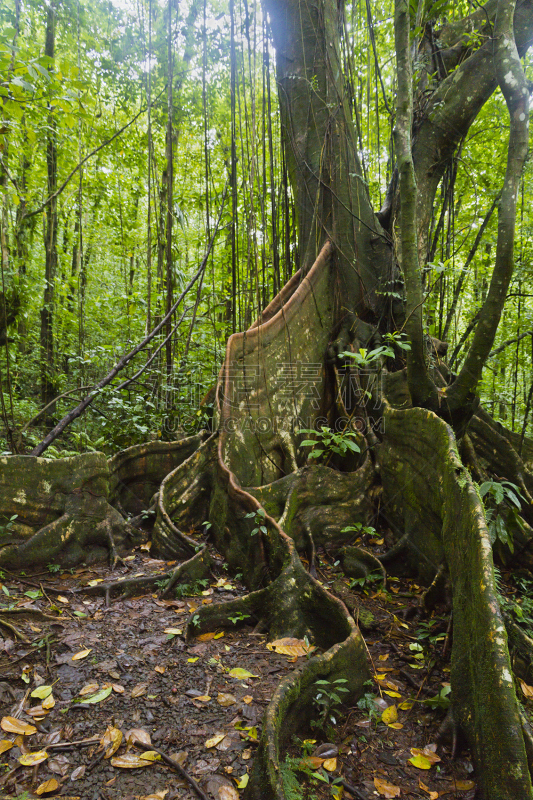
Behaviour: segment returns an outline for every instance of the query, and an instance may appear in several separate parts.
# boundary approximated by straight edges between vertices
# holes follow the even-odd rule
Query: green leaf
[[[101,690],[87,698],[83,698],[82,702],[89,704],[96,704],[101,702],[106,699],[110,695],[112,691],[112,686]]]

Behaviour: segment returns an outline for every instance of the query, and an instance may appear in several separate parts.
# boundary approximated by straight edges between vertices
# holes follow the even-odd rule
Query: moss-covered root
[[[116,454],[108,460],[110,474],[109,487],[110,503],[123,512],[136,516],[148,507],[153,496],[166,476],[192,455],[206,438],[206,434],[198,434],[171,442],[155,441],[132,446]]]
[[[227,603],[202,607],[195,612],[188,625],[189,636],[222,626],[231,626],[258,621],[271,640],[286,636],[307,637],[326,653],[311,658],[301,667],[281,682],[265,714],[260,744],[245,797],[251,800],[286,800],[280,772],[280,762],[294,732],[305,728],[316,712],[313,701],[318,689],[315,681],[343,679],[348,690],[347,701],[353,700],[361,694],[364,681],[370,678],[362,636],[342,603],[331,595],[305,571],[293,547],[290,546],[285,564],[278,577],[266,587]]]
[[[169,596],[179,583],[190,583],[211,576],[211,572],[214,562],[207,548],[205,547],[193,557],[175,568],[171,574],[169,581],[165,588],[161,593],[161,597],[165,598]]]
[[[153,548],[158,557],[173,559],[180,556],[189,557],[193,555],[198,545],[197,541],[183,533],[184,530],[199,529],[208,517],[209,502],[213,483],[213,472],[216,461],[216,433],[206,441],[187,459],[173,471],[167,475],[161,484],[156,503],[156,511],[157,515],[152,538]]]
[[[108,557],[115,562],[118,553],[135,543],[136,532],[108,502],[108,490],[109,472],[106,457],[100,453],[87,453],[75,457],[53,460],[28,456],[11,456],[0,459],[0,524],[17,514],[16,519],[8,535],[3,537],[0,555],[0,565],[12,569],[25,569],[58,562],[62,567],[71,567],[83,562],[89,563]]]
[[[204,548],[193,557],[179,565],[173,570],[162,574],[119,579],[105,582],[81,589],[79,593],[104,597],[108,599],[120,596],[129,597],[136,596],[152,592],[159,588],[162,583],[166,584],[160,596],[165,598],[180,583],[190,583],[210,575],[213,562],[208,550]]]
[[[309,723],[316,711],[313,701],[318,691],[317,680],[327,680],[331,683],[339,679],[347,680],[345,686],[350,687],[350,695],[346,695],[347,701],[353,700],[361,694],[364,682],[368,676],[362,639],[354,625],[348,638],[331,648],[326,653],[312,658],[280,683],[265,713],[260,743],[245,796],[246,800],[286,800],[280,768],[280,763],[294,733]]]
[[[512,676],[504,624],[499,608],[494,581],[491,547],[481,502],[468,473],[461,464],[452,430],[433,413],[416,408],[404,411],[390,410],[385,417],[385,438],[379,455],[387,509],[408,532],[420,554],[419,564],[433,563],[441,551],[447,566],[451,582],[454,620],[451,677],[454,718],[465,735],[472,752],[481,797],[485,800],[525,800],[533,796],[521,724]]]

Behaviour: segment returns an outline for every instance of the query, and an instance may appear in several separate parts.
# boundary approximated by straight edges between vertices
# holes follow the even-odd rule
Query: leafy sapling
[[[314,697],[314,703],[319,712],[319,719],[311,722],[311,726],[323,728],[329,723],[336,724],[339,711],[343,701],[340,695],[342,693],[348,693],[348,689],[341,684],[347,683],[347,679],[339,678],[332,682],[326,679],[318,680],[314,683],[318,690]]]
[[[360,448],[353,439],[356,438],[356,433],[350,430],[346,430],[340,433],[336,433],[327,426],[322,426],[320,431],[309,429],[300,429],[298,433],[311,434],[316,435],[317,439],[306,439],[301,444],[302,447],[312,447],[309,457],[321,460],[327,460],[334,454],[344,457],[350,452],[355,453],[360,453]]]
[[[514,551],[514,535],[524,531],[525,527],[520,515],[523,497],[518,486],[511,482],[505,480],[501,481],[489,480],[479,486],[479,493],[484,502],[486,519],[491,540],[493,545],[498,541],[507,546],[512,554]]]
[[[254,526],[250,533],[251,537],[259,533],[267,534],[267,529],[265,523],[265,519],[266,515],[265,511],[260,507],[257,511],[246,514],[245,518],[253,519]]]
[[[355,532],[361,534],[366,534],[374,538],[380,538],[380,535],[373,526],[363,526],[362,522],[358,522],[353,525],[346,526],[342,529],[340,533]]]
[[[18,518],[18,514],[14,514],[8,519],[6,523],[2,525],[0,523],[0,535],[6,535],[10,534],[17,518]]]

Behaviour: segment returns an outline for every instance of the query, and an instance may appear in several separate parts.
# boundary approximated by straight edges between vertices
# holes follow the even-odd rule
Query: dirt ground
[[[262,715],[278,684],[303,658],[312,657],[303,641],[267,648],[268,640],[240,619],[228,620],[229,627],[185,641],[186,623],[200,604],[219,603],[245,593],[242,584],[222,571],[210,580],[179,588],[175,600],[160,600],[157,593],[131,598],[104,598],[85,594],[97,581],[163,573],[170,567],[139,549],[114,571],[103,566],[67,572],[51,571],[29,575],[2,574],[0,578],[0,712],[2,728],[0,798],[58,797],[85,800],[167,800],[205,797],[217,800],[235,800],[243,795],[261,731]],[[408,798],[475,797],[475,778],[468,753],[457,748],[443,722],[448,708],[450,633],[446,610],[421,617],[417,611],[421,588],[410,582],[389,577],[385,587],[378,581],[350,581],[324,553],[318,560],[318,578],[343,598],[363,629],[373,675],[364,697],[353,708],[342,705],[342,685],[317,685],[315,723],[294,740],[282,766],[287,799],[403,797]]]

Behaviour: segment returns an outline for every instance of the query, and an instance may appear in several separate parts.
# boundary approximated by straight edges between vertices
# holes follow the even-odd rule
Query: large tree
[[[297,212],[300,269],[247,332],[231,336],[218,383],[213,435],[167,446],[160,443],[131,449],[110,462],[111,502],[122,508],[129,500],[120,487],[142,484],[147,497],[167,472],[157,497],[153,547],[161,556],[190,558],[189,569],[200,569],[202,559],[184,530],[202,529],[207,503],[214,541],[231,565],[243,572],[251,594],[230,604],[206,606],[196,615],[194,632],[220,624],[238,610],[254,618],[271,636],[308,635],[324,652],[281,683],[265,715],[261,744],[248,790],[251,798],[284,798],[277,765],[289,735],[307,717],[316,679],[345,677],[355,698],[368,674],[361,636],[346,608],[305,570],[298,552],[343,544],[343,527],[355,521],[367,522],[372,516],[372,492],[382,491],[381,513],[399,534],[399,543],[384,561],[401,558],[427,582],[446,573],[453,601],[452,698],[455,722],[471,746],[483,799],[533,798],[526,748],[532,737],[520,715],[513,685],[506,635],[494,583],[491,548],[482,505],[469,473],[502,475],[519,485],[528,503],[523,513],[524,549],[531,533],[532,447],[527,441],[518,447],[517,437],[495,424],[479,405],[476,390],[498,326],[513,269],[513,244],[517,191],[528,148],[529,88],[520,59],[533,41],[533,2],[492,0],[469,15],[435,28],[424,2],[412,9],[404,0],[395,3],[397,83],[394,173],[383,209],[373,209],[363,173],[342,60],[344,5],[333,0],[264,0],[275,48],[283,143]],[[443,348],[425,336],[425,296],[421,271],[428,258],[428,234],[435,195],[445,170],[479,112],[499,85],[509,110],[510,128],[506,171],[499,208],[497,248],[490,287],[470,347],[458,376],[440,358]],[[75,508],[57,507],[62,514],[23,543],[4,549],[3,562],[14,565],[54,546],[54,561],[62,558],[62,546],[71,562],[91,546],[90,538],[69,520],[83,515],[83,491]],[[355,418],[358,453],[322,464],[308,457],[300,428],[336,427],[341,437]],[[51,466],[14,457],[4,460],[2,505],[31,525],[37,499],[13,497],[12,487],[32,467],[43,484],[53,482]],[[102,480],[105,465],[94,458],[57,467],[56,480],[61,485],[84,464],[83,486]],[[114,512],[101,502],[101,538],[112,546],[124,533]],[[520,640],[526,671],[533,663],[533,652]],[[368,357],[388,335],[391,350]],[[346,377],[355,391],[341,392]]]

